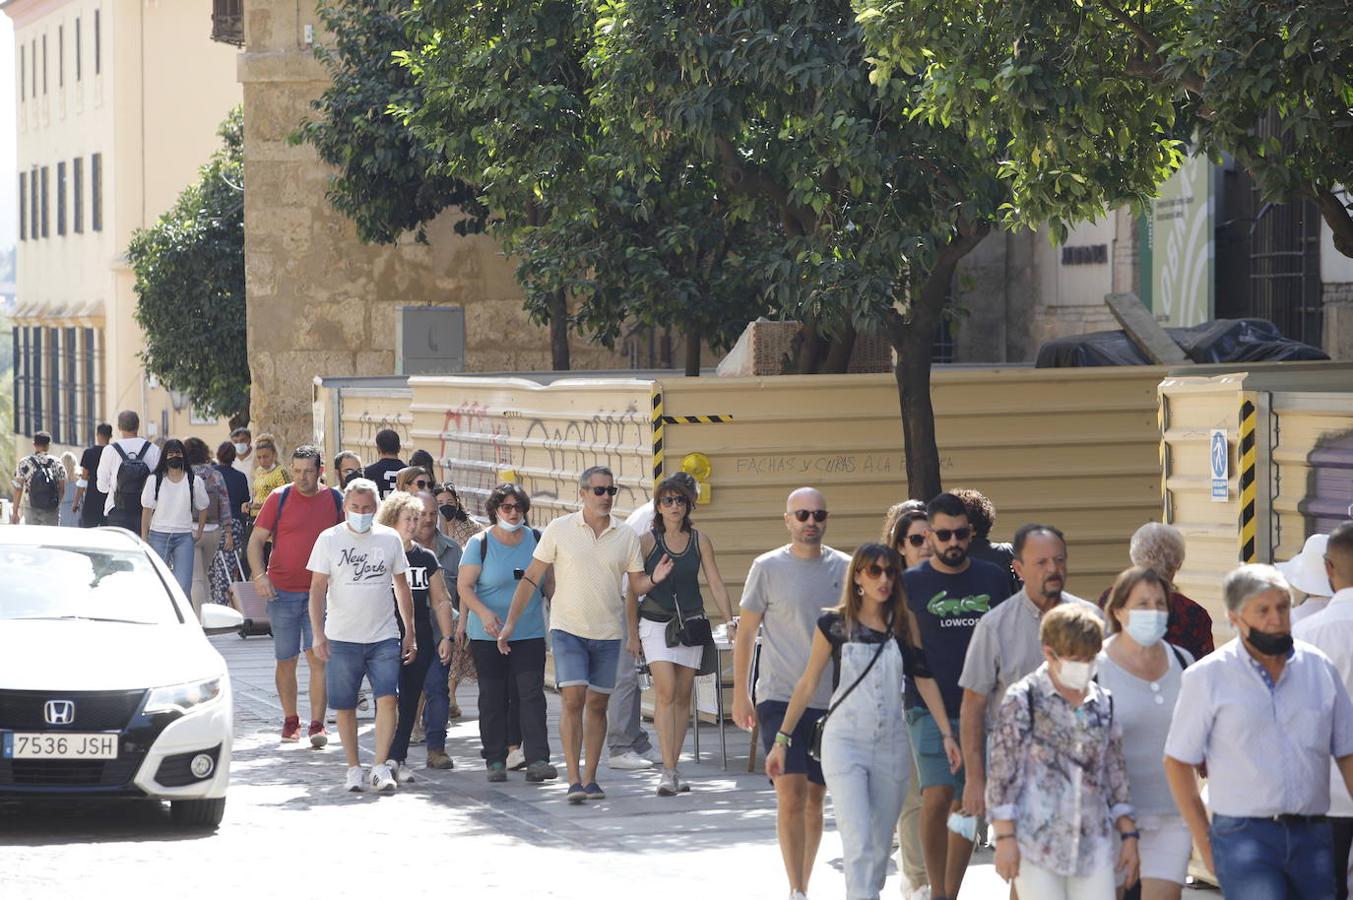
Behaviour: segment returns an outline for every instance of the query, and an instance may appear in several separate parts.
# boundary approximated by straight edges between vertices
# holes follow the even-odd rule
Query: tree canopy
[[[246,325],[243,194],[243,115],[237,106],[218,129],[223,145],[199,171],[198,181],[181,192],[172,208],[152,226],[134,232],[128,251],[138,299],[135,318],[145,335],[146,349],[141,356],[146,370],[169,388],[183,392],[196,408],[210,415],[228,417],[236,425],[249,422],[250,369],[246,352]]]

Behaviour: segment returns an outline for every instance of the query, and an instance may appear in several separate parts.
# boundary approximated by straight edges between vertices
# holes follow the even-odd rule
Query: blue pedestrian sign
[[[1229,498],[1229,454],[1226,430],[1212,430],[1210,434],[1210,445],[1211,500],[1215,502],[1226,502]]]

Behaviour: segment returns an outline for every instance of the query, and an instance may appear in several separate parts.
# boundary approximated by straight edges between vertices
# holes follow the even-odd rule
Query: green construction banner
[[[1144,244],[1143,271],[1150,271],[1149,289],[1144,287],[1142,300],[1149,305],[1157,319],[1170,326],[1187,326],[1199,324],[1212,318],[1214,307],[1214,221],[1215,209],[1212,165],[1206,156],[1191,156],[1161,188],[1159,196],[1153,201]]]

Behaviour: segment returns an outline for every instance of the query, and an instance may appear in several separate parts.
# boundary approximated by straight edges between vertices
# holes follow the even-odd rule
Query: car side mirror
[[[208,635],[224,634],[237,631],[243,624],[244,618],[240,612],[231,607],[213,603],[207,603],[202,606],[200,616],[201,624],[204,632]]]

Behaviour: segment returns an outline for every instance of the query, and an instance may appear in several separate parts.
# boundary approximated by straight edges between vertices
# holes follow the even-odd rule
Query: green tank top
[[[663,555],[669,556],[675,565],[667,578],[646,595],[640,607],[641,616],[656,621],[668,621],[676,615],[676,602],[680,600],[682,617],[703,615],[704,607],[699,585],[699,575],[701,567],[698,531],[692,529],[686,550],[680,554],[673,553],[666,544],[661,533],[653,532],[656,543],[645,559],[645,572],[651,576]]]

